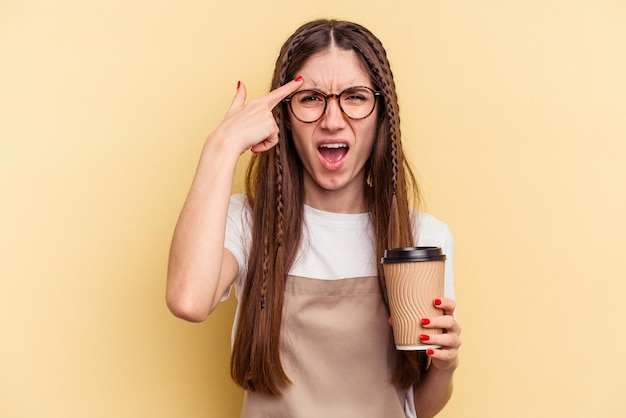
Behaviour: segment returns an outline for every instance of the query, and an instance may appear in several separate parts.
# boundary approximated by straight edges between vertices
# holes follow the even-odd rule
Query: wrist
[[[451,375],[455,372],[458,367],[459,363],[458,358],[451,362],[446,362],[438,361],[433,359],[430,364],[428,368],[428,372],[430,373],[435,371],[439,374],[447,374]]]
[[[223,161],[233,160],[236,162],[239,158],[246,150],[239,147],[237,147],[237,142],[230,137],[217,130],[209,135],[205,141],[202,151],[202,157],[208,156],[213,159],[217,158]]]

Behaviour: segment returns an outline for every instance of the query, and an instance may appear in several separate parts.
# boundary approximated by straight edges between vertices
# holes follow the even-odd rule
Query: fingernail
[[[435,305],[438,306],[442,304],[442,303],[441,299],[435,299],[434,302]]]
[[[428,325],[430,324],[430,320],[426,318],[425,318],[421,320],[421,323],[423,326]]]
[[[241,84],[241,81],[238,81],[237,84],[237,89],[239,89]]]
[[[294,80],[298,82],[303,80],[303,77],[301,76],[297,76],[299,77],[295,77],[297,78]]]
[[[425,341],[429,341],[430,337],[429,335],[425,334],[421,334],[420,336],[420,340]]]
[[[429,349],[427,350],[426,351],[427,355],[432,356],[434,354],[434,350],[430,349]]]

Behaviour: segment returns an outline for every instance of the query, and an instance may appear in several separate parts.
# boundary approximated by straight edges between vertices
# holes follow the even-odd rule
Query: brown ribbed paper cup
[[[398,350],[424,350],[428,348],[438,348],[433,344],[425,345],[420,342],[420,334],[436,335],[441,333],[442,329],[426,329],[421,326],[421,319],[427,317],[433,317],[442,315],[442,311],[434,307],[433,299],[443,296],[444,286],[444,267],[446,257],[439,247],[407,247],[386,250],[382,261],[391,314],[395,344]]]

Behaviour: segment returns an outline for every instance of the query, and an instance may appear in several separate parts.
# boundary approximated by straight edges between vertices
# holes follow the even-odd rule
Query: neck
[[[304,203],[309,206],[319,210],[337,213],[364,213],[368,211],[362,187],[337,190],[329,190],[321,188],[317,184],[311,185],[305,180],[304,188],[305,192],[305,196]]]

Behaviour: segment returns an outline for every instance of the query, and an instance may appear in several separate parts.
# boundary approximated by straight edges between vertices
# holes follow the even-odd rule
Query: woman
[[[245,391],[242,417],[377,417],[434,416],[446,403],[452,392],[452,376],[457,366],[460,328],[453,315],[452,240],[446,225],[428,215],[410,210],[410,205],[417,202],[417,186],[402,152],[397,99],[392,73],[382,44],[370,31],[354,23],[320,19],[303,25],[285,42],[278,57],[270,94],[246,103],[246,85],[238,82],[236,95],[225,118],[205,142],[197,172],[173,235],[168,275],[167,302],[173,314],[191,321],[203,321],[235,284],[239,301],[235,322],[231,375]],[[448,255],[446,295],[433,301],[445,315],[421,320],[428,327],[444,329],[444,333],[422,342],[442,346],[419,353],[394,350],[380,260],[385,248],[417,245],[440,245]],[[238,159],[248,148],[254,155],[248,168],[245,195],[229,196]]]

